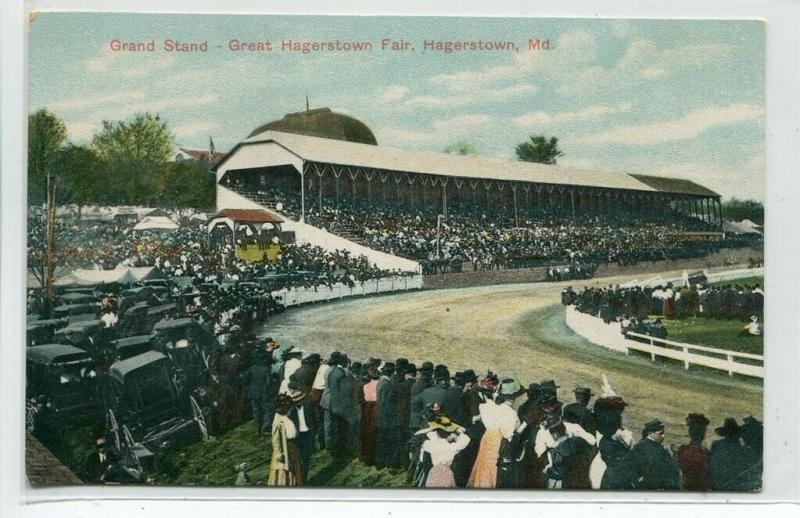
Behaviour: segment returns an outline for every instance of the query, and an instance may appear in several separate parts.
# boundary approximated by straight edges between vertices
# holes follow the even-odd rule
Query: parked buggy
[[[61,319],[49,319],[28,321],[26,336],[28,346],[38,345],[52,343],[55,332],[60,328],[67,324],[67,320],[65,318]]]
[[[70,345],[62,344],[46,344],[27,347],[26,370],[26,426],[29,431],[34,432],[40,429],[61,430],[67,422],[101,415],[98,394],[98,376],[95,359],[91,353]]]
[[[158,350],[170,357],[174,364],[179,377],[179,383],[186,383],[191,389],[205,385],[208,381],[209,371],[209,360],[215,341],[214,337],[199,324],[189,317],[174,319],[165,319],[156,323],[153,328]]]
[[[208,440],[209,434],[208,424],[212,405],[203,388],[187,391],[177,383],[174,365],[167,356],[157,351],[149,351],[112,364],[110,368],[111,391],[106,403],[107,407],[106,416],[107,444],[119,464],[118,468],[126,472],[135,480],[142,481],[146,473],[152,466],[158,454],[180,443],[198,439]]]

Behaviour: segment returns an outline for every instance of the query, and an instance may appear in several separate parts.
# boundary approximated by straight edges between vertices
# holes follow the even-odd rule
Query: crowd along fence
[[[353,287],[343,283],[337,283],[330,286],[302,287],[286,288],[272,292],[272,296],[281,301],[284,306],[288,307],[311,303],[330,301],[353,297],[420,289],[422,288],[422,275],[416,273],[415,275],[395,276],[368,280],[363,282],[355,281]]]
[[[653,362],[658,358],[667,358],[682,362],[685,369],[689,369],[690,365],[701,366],[726,372],[730,375],[737,374],[764,379],[764,357],[760,355],[732,351],[704,346],[672,341],[634,332],[629,332],[623,335],[619,321],[606,324],[601,318],[580,312],[573,306],[567,306],[566,311],[566,324],[575,332],[595,344],[628,355],[632,350],[649,354]]]

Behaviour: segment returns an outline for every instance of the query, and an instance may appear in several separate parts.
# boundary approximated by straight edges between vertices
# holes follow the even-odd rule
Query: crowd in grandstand
[[[422,262],[453,261],[472,263],[475,269],[486,269],[560,265],[577,262],[588,265],[611,262],[623,265],[644,261],[698,257],[727,245],[740,246],[752,245],[752,238],[740,239],[733,238],[725,242],[685,239],[685,232],[714,231],[713,227],[697,219],[675,213],[615,207],[613,211],[575,212],[569,208],[539,207],[526,211],[521,208],[515,213],[508,205],[501,205],[490,212],[483,206],[465,204],[449,207],[447,218],[439,218],[440,211],[435,207],[423,208],[382,203],[354,203],[345,196],[335,203],[332,199],[307,196],[305,217],[308,223],[351,238],[369,247]],[[234,177],[227,186],[291,218],[300,218],[300,194],[293,191],[249,184],[246,179]]]
[[[315,450],[326,449],[337,459],[357,458],[367,465],[406,471],[408,484],[423,487],[715,490],[756,490],[761,485],[762,424],[751,416],[741,424],[731,417],[714,431],[720,438],[708,448],[703,444],[709,420],[699,413],[686,416],[690,442],[671,452],[664,443],[665,425],[657,418],[647,422],[638,438],[622,424],[626,403],[605,381],[602,395],[590,404],[594,393],[587,387],[575,388],[575,403],[561,402],[555,381],[545,380],[523,387],[516,379],[502,378],[491,371],[480,377],[472,370],[452,374],[446,366],[426,361],[416,365],[403,358],[388,362],[373,357],[364,362],[352,361],[345,353],[335,352],[327,358],[267,339],[254,353],[255,363],[241,373],[241,391],[249,399],[256,434],[271,434],[272,450],[267,485],[288,486],[307,484]]]

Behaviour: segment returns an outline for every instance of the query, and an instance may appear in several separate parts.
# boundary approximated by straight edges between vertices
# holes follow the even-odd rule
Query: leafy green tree
[[[722,203],[722,215],[724,220],[737,221],[748,219],[759,225],[763,225],[764,221],[764,207],[762,203],[751,199],[743,199],[733,198]]]
[[[62,193],[59,204],[78,204],[80,218],[80,208],[85,205],[104,203],[108,201],[109,181],[104,165],[91,147],[69,144],[60,153],[60,178],[59,185]]]
[[[158,202],[160,206],[175,209],[196,209],[207,210],[213,208],[215,204],[216,186],[215,175],[209,172],[207,167],[196,161],[170,162],[163,170],[157,181]]]
[[[57,161],[59,152],[63,147],[67,139],[67,131],[64,123],[55,115],[46,109],[41,109],[29,115],[28,122],[28,201],[29,205],[40,205],[46,202],[47,194],[47,174],[52,171]]]
[[[102,131],[93,137],[92,148],[103,163],[108,174],[111,187],[111,202],[117,204],[145,204],[154,199],[157,180],[166,165],[167,156],[171,153],[173,136],[166,122],[158,116],[146,113],[135,115],[130,121],[104,121]]]
[[[478,156],[479,153],[475,145],[469,142],[464,141],[460,141],[449,145],[444,148],[444,152],[450,154],[457,154],[465,156]]]
[[[563,152],[558,148],[558,137],[552,137],[548,140],[544,135],[530,136],[530,141],[526,141],[518,144],[515,151],[518,158],[521,161],[533,162],[547,164],[556,164],[558,157],[563,156]]]

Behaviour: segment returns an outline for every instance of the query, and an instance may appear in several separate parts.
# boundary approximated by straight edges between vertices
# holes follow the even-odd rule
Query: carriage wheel
[[[29,433],[33,433],[36,428],[36,418],[38,411],[35,405],[29,402],[26,406],[26,429]]]
[[[129,470],[136,473],[138,479],[142,479],[144,475],[144,470],[138,456],[135,454],[134,447],[136,443],[127,425],[123,425],[122,429],[124,441],[124,449],[123,456],[125,464]]]
[[[109,409],[107,413],[107,417],[106,421],[107,429],[108,433],[111,435],[117,452],[122,452],[122,440],[121,440],[119,427],[115,416],[113,410]]]
[[[203,441],[208,441],[209,437],[208,427],[205,418],[199,405],[194,397],[189,396],[193,418],[193,419],[197,424]]]

